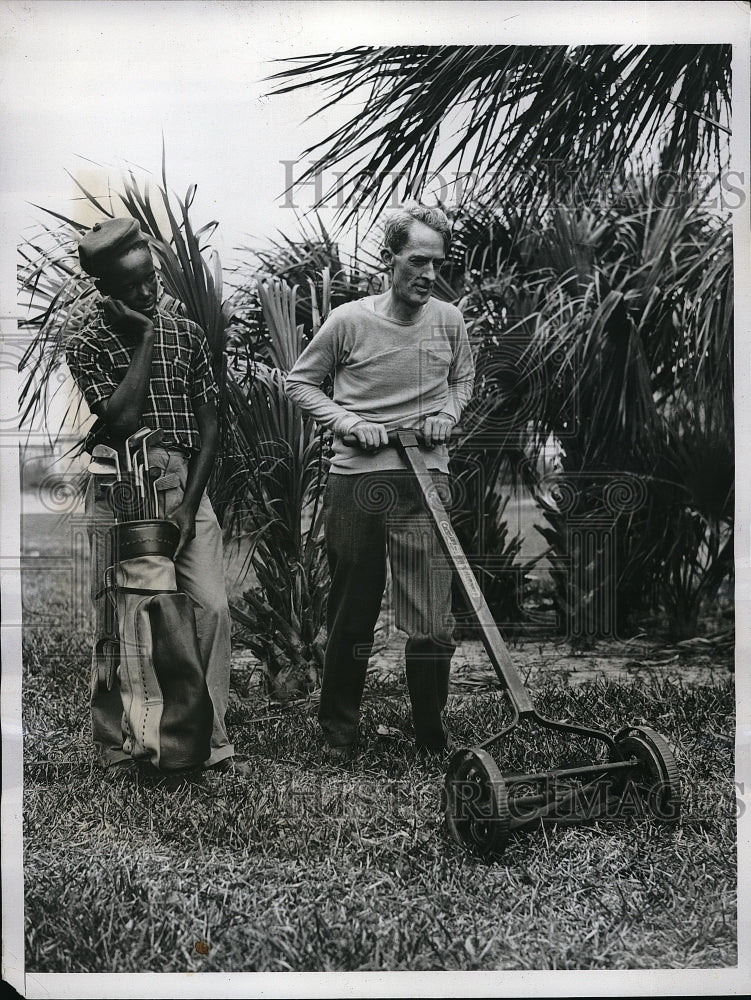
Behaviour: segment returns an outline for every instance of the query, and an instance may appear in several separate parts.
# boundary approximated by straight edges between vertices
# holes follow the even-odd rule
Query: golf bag
[[[111,530],[114,559],[110,574],[116,602],[119,638],[119,666],[117,673],[123,707],[124,749],[136,760],[147,761],[162,772],[175,772],[199,766],[209,757],[213,712],[197,638],[194,608],[189,596],[178,592],[172,558],[179,539],[179,529],[168,520],[144,520],[117,524]]]

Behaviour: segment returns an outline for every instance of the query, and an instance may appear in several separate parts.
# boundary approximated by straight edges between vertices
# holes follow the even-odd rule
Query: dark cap
[[[96,223],[91,230],[84,235],[80,241],[78,247],[81,266],[90,276],[102,278],[107,267],[113,261],[137,245],[147,243],[137,221],[131,218],[115,218]]]

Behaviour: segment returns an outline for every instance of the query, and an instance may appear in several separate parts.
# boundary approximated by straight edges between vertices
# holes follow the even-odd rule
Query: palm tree
[[[336,165],[339,178],[335,187],[349,196],[344,205],[349,216],[362,207],[380,212],[395,195],[419,197],[432,174],[464,177],[457,200],[508,201],[517,206],[548,204],[565,196],[596,189],[618,178],[634,155],[649,150],[662,171],[682,174],[725,167],[729,129],[731,47],[727,45],[578,46],[442,46],[362,47],[289,59],[290,66],[273,76],[279,94],[316,86],[328,95],[319,111],[339,102],[356,103],[356,111],[348,121],[302,154],[317,157],[304,176]]]
[[[318,303],[325,303],[328,310],[381,289],[385,276],[378,273],[382,266],[375,257],[358,247],[353,257],[345,255],[318,215],[315,224],[304,218],[298,220],[298,232],[294,234],[281,233],[263,246],[243,246],[238,248],[242,254],[241,263],[234,269],[233,282],[236,290],[232,337],[236,344],[254,357],[276,365],[268,324],[262,323],[261,288],[258,282],[259,275],[276,277],[297,291],[294,298],[295,322],[302,325],[303,347],[321,325],[322,316]]]
[[[284,376],[303,349],[303,328],[295,318],[296,289],[272,275],[257,282],[268,338],[266,345],[269,363],[235,354],[228,373],[228,384],[242,461],[233,484],[228,484],[233,500],[226,526],[234,542],[245,545],[249,585],[242,598],[231,605],[232,616],[241,628],[241,636],[262,664],[268,693],[283,700],[311,689],[317,682],[323,658],[323,617],[329,582],[322,542],[322,494],[327,468],[323,433],[284,394]],[[325,299],[320,303],[313,293],[313,304],[325,317],[331,304]]]
[[[449,275],[456,293],[466,284],[462,308],[479,342],[477,412],[492,419],[499,394],[508,401],[510,383],[528,419],[519,429],[534,454],[552,436],[559,444],[564,476],[634,473],[649,482],[648,503],[623,521],[618,599],[626,610],[661,599],[679,636],[694,628],[701,599],[729,569],[732,486],[732,251],[727,218],[693,210],[728,160],[731,48],[723,45],[613,46],[364,47],[298,58],[273,77],[279,93],[316,85],[329,94],[321,110],[343,100],[357,106],[352,118],[302,155],[315,158],[307,175],[337,165],[336,192],[346,217],[369,209],[376,217],[396,197],[426,197],[437,175],[466,178],[454,188],[456,244],[465,261]],[[558,571],[560,604],[571,614],[597,599],[590,572],[600,573],[597,553],[572,591],[569,521],[529,474],[550,523],[546,533]],[[714,491],[697,488],[697,472],[710,454],[717,472]],[[498,372],[505,367],[512,375],[499,387]],[[501,447],[512,446],[506,426]]]
[[[682,197],[663,205],[652,204],[649,177],[629,186],[609,203],[576,208],[563,204],[545,213],[528,212],[525,227],[503,210],[482,209],[460,213],[455,225],[459,242],[470,247],[463,310],[477,343],[478,391],[468,411],[483,411],[488,445],[509,453],[513,444],[527,455],[521,467],[548,523],[544,530],[561,608],[572,632],[614,631],[632,613],[663,604],[675,638],[694,634],[701,605],[732,569],[733,445],[732,342],[733,328],[732,240],[729,229],[715,213]],[[532,459],[552,440],[557,446],[558,474],[541,480]]]

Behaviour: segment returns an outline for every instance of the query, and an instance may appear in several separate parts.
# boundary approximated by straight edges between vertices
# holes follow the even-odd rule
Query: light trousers
[[[210,755],[205,765],[212,765],[234,754],[234,747],[229,741],[224,721],[228,704],[231,660],[231,625],[224,578],[222,531],[205,492],[195,517],[196,537],[183,548],[175,562],[177,587],[194,601],[198,640],[206,675],[207,686],[214,710]],[[115,521],[102,489],[98,489],[98,477],[91,476],[87,487],[85,505],[91,554],[91,591],[95,614],[90,703],[93,739],[100,760],[105,766],[128,758],[123,748],[123,709],[117,682],[108,690],[101,690],[98,681],[97,641],[107,632],[107,594],[103,592],[105,571],[112,563],[112,548],[109,530]],[[179,451],[154,448],[149,453],[150,464],[159,468],[163,475],[175,472],[180,484],[164,492],[164,511],[168,514],[181,503],[186,483],[188,458]]]

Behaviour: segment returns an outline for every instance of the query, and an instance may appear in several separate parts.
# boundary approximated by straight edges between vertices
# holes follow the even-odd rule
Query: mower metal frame
[[[400,429],[389,434],[389,443],[395,445],[406,460],[419,485],[443,549],[456,574],[459,586],[479,625],[482,641],[513,712],[511,723],[476,746],[457,750],[449,761],[446,778],[446,819],[455,840],[484,854],[501,853],[509,832],[547,820],[581,821],[598,817],[587,814],[578,819],[570,813],[596,784],[605,786],[605,804],[618,801],[627,783],[643,777],[646,781],[662,780],[669,814],[662,819],[676,819],[681,807],[677,771],[669,745],[656,733],[646,727],[626,727],[613,736],[600,729],[550,719],[538,712],[512,660],[451,523],[422,456],[416,431]],[[606,747],[609,760],[577,767],[557,768],[533,774],[500,774],[488,752],[524,722],[567,735],[574,735],[598,741]],[[476,795],[476,815],[463,827],[462,818],[451,814],[456,804],[456,789],[450,786],[463,771],[474,775],[468,789]],[[542,792],[512,797],[510,804],[508,792],[525,786],[545,786]],[[564,783],[575,780],[580,783],[573,786]]]

